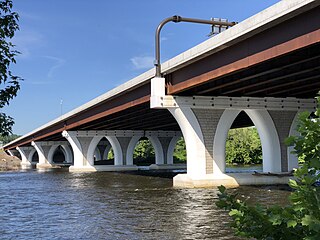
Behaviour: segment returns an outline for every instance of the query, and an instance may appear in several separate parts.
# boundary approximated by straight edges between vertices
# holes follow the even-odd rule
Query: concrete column
[[[63,144],[59,146],[63,147],[62,148],[65,154],[65,161],[68,163],[73,164],[73,155],[71,150],[71,146],[67,144]]]
[[[214,169],[216,173],[221,173],[220,169],[216,166],[214,166],[213,155],[213,142],[215,133],[220,117],[224,110],[214,109],[192,109],[188,107],[184,107],[182,108],[170,108],[169,110],[177,121],[181,129],[186,143],[187,157],[187,177],[195,180],[199,180],[207,177],[208,174],[213,174]]]
[[[158,150],[161,154],[156,155],[156,164],[152,164],[149,169],[186,169],[186,164],[173,164],[173,155],[176,143],[181,136],[179,135],[180,136],[160,137],[153,136],[150,138],[156,138],[158,143],[162,147],[158,147]],[[163,162],[162,160],[161,158],[163,158]],[[159,160],[160,157],[160,162]]]
[[[136,145],[140,138],[144,136],[141,134],[142,135],[137,135],[130,138],[129,141],[126,146],[128,147],[122,149],[126,149],[126,153],[125,157],[126,161],[125,164],[130,166],[133,165],[133,153]]]
[[[106,145],[103,152],[102,157],[103,160],[107,160],[108,158],[108,154],[112,147],[109,143],[108,145]]]
[[[292,147],[288,147],[285,143],[285,139],[291,135],[295,136],[295,135],[299,134],[296,131],[296,124],[298,113],[298,111],[274,111],[270,110],[268,111],[275,125],[279,138],[281,153],[281,171],[284,172],[290,171],[294,168],[298,168],[298,161],[297,157],[293,154],[289,153],[294,149]]]
[[[8,151],[6,151],[8,155],[9,153],[9,156],[15,156],[12,150],[7,150]]]
[[[140,136],[126,137],[118,137],[116,138],[119,143],[121,147],[121,151],[122,157],[123,160],[122,165],[131,166],[133,166],[133,159],[130,152],[131,152],[132,144],[136,139],[139,140],[141,136],[139,135]],[[133,147],[132,152],[133,154],[133,151],[134,147]],[[130,151],[129,149],[130,147]],[[135,147],[135,144],[134,145]]]
[[[289,146],[287,150],[288,162],[288,171],[290,171],[294,169],[297,169],[299,166],[298,158],[296,154],[292,153],[294,150],[294,146]],[[298,136],[299,134],[298,130],[297,132],[298,125],[298,121],[299,115],[301,112],[302,111],[298,111],[295,116],[291,124],[290,130],[289,132],[289,136]]]
[[[159,142],[160,142],[163,153],[163,158],[164,156],[163,163],[164,164],[173,164],[173,153],[172,151],[172,155],[168,154],[168,149],[170,144],[173,137],[158,137]]]
[[[107,140],[103,142],[98,144],[97,149],[99,149],[100,157],[101,158],[97,160],[106,160],[107,158],[108,153],[111,148],[111,146],[109,142],[109,140],[108,142]]]
[[[89,147],[90,144],[93,139],[93,137],[77,137],[77,133],[72,131],[63,131],[62,135],[67,139],[70,144],[72,148],[74,159],[74,165],[69,167],[69,171],[76,171],[74,172],[81,171],[96,171],[94,167],[93,166],[93,151],[92,154],[92,159],[90,164],[88,160],[87,159],[87,155]]]
[[[171,138],[169,143],[167,147],[166,157],[167,163],[168,164],[174,164],[173,162],[173,158],[174,150],[176,146],[177,142],[181,137],[182,136],[175,136]],[[161,138],[160,141],[162,142]]]
[[[29,156],[31,151],[35,151],[36,150],[32,147],[19,147],[15,148],[19,151],[21,158],[21,168],[24,169],[28,169],[32,168],[31,159],[29,159]]]
[[[52,162],[49,162],[48,159],[48,154],[51,147],[51,146],[46,145],[44,142],[34,142],[34,140],[31,144],[36,150],[38,154],[39,158],[39,163],[36,164],[36,167],[39,168],[51,168],[52,166]]]

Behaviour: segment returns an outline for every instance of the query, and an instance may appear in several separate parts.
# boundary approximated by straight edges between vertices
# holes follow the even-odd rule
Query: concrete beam
[[[314,99],[283,98],[278,98],[268,97],[264,98],[250,97],[228,97],[222,96],[214,97],[202,96],[184,97],[180,96],[166,95],[167,96],[158,97],[153,105],[155,109],[156,108],[169,108],[186,107],[202,109],[242,109],[240,110],[248,109],[257,109],[285,111],[291,111],[306,110],[315,111],[317,106],[316,100]],[[157,103],[157,106],[154,104]]]
[[[180,136],[182,135],[180,131],[153,131],[133,130],[97,130],[93,131],[89,130],[90,131],[68,131],[68,134],[77,137],[93,137],[100,136],[121,137],[128,137],[139,136],[143,137],[144,136],[149,137],[147,136],[167,137]]]
[[[43,141],[41,142],[35,142],[39,145],[42,146],[46,146],[61,145],[69,145],[69,142],[67,141]]]

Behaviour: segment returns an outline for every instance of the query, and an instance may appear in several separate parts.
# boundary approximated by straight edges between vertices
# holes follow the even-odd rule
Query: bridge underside
[[[177,93],[180,96],[224,96],[235,97],[239,96],[258,97],[281,97],[314,98],[320,90],[320,43],[318,43],[290,53],[286,55],[253,66],[196,86]],[[147,130],[162,130],[179,131],[180,128],[172,115],[165,109],[150,109],[150,102],[148,99],[137,105],[109,115],[92,121],[72,129],[75,130],[102,130],[107,129],[114,130],[118,129]],[[232,128],[244,127],[254,125],[244,112],[240,114]],[[62,140],[61,132],[44,139],[45,140]]]
[[[236,97],[240,96],[257,97],[285,97],[308,98],[316,96],[320,88],[320,83],[319,79],[320,73],[320,42],[282,56],[255,65],[249,68],[242,69],[231,74],[227,74],[223,76],[199,85],[192,88],[179,91],[179,95],[190,96],[196,95],[213,96],[225,96]]]

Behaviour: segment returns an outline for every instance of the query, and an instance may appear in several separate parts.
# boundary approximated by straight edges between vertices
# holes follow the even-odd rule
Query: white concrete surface
[[[173,186],[179,188],[206,188],[217,187],[221,185],[230,188],[237,187],[241,185],[268,185],[287,184],[291,177],[264,176],[256,176],[249,173],[232,173],[227,174],[208,174],[205,178],[199,179],[194,179],[190,178],[187,174],[180,174],[174,177],[173,182]]]

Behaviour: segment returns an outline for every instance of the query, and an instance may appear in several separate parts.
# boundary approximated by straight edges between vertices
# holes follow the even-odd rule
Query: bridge
[[[185,139],[187,154],[187,173],[177,175],[174,179],[174,186],[187,187],[216,186],[222,184],[233,186],[244,184],[286,183],[287,179],[274,177],[256,177],[249,174],[237,174],[225,173],[225,146],[228,130],[232,128],[256,125],[261,140],[263,156],[263,172],[281,173],[290,171],[298,166],[298,160],[284,143],[286,137],[297,134],[295,130],[298,112],[307,110],[311,112],[316,108],[315,98],[320,89],[320,0],[283,0],[278,3],[171,59],[162,64],[161,76],[155,76],[154,68],[148,71],[60,117],[5,145],[4,149],[9,153],[20,157],[25,168],[36,163],[37,168],[55,167],[55,162],[62,162],[71,165],[68,171],[125,171],[138,169],[133,160],[133,149],[142,136],[150,140],[155,150],[155,163],[149,168],[158,169],[173,169],[179,167],[173,163],[173,153],[176,142],[182,135]],[[110,165],[97,165],[97,160],[105,159],[111,146],[114,152],[114,162]]]

